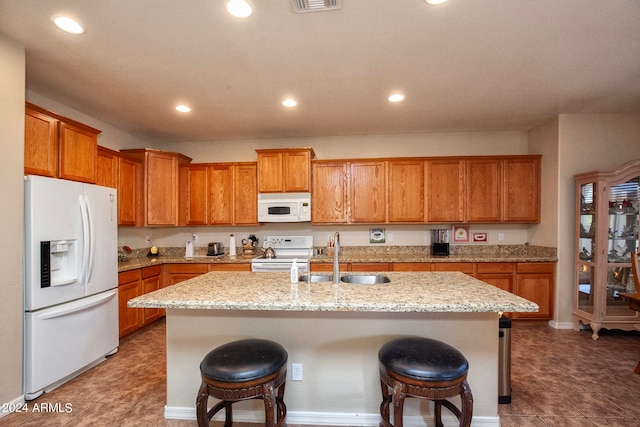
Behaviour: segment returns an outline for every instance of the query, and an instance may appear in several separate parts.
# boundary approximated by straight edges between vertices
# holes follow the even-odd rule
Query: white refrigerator
[[[117,194],[115,189],[65,180],[36,176],[26,176],[25,182],[25,256],[24,391],[26,400],[31,400],[63,383],[117,351],[119,343],[118,331],[117,222]]]

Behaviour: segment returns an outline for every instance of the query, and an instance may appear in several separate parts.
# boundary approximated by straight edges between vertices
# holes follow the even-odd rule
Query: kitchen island
[[[458,272],[436,273],[384,273],[391,279],[391,283],[371,285],[321,282],[291,284],[287,273],[212,272],[128,301],[130,307],[158,307],[167,309],[167,402],[165,413],[166,418],[195,419],[195,398],[200,382],[198,365],[206,353],[220,344],[237,339],[252,337],[271,339],[281,343],[289,352],[289,363],[303,364],[303,381],[292,381],[289,368],[285,397],[288,409],[287,422],[291,424],[379,425],[378,408],[381,400],[377,361],[377,350],[388,340],[401,335],[418,335],[442,340],[458,348],[470,362],[468,381],[474,395],[474,422],[498,426],[498,312],[532,312],[538,309],[536,304]],[[407,402],[405,413],[407,425],[424,425],[429,412],[429,403],[414,399]],[[259,402],[242,402],[236,417],[237,421],[261,422],[263,415]]]

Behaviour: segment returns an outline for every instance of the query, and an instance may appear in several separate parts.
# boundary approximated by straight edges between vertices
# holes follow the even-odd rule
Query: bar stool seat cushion
[[[211,351],[205,356],[200,365],[201,374],[213,380],[224,382],[244,382],[261,378],[274,373],[281,369],[287,362],[288,355],[284,347],[273,341],[258,339],[246,339],[228,343],[220,346]]]
[[[379,350],[378,356],[381,363],[390,370],[406,377],[418,380],[439,381],[449,381],[460,377],[466,374],[468,370],[468,362],[462,353],[455,348],[445,343],[431,339],[419,337],[401,337],[388,342]]]

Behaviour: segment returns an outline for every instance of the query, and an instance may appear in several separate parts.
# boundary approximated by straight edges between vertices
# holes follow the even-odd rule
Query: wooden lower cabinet
[[[512,292],[513,288],[515,263],[477,263],[475,277],[480,280],[493,285],[505,291]]]
[[[393,263],[393,271],[402,272],[425,272],[432,271],[432,263],[424,262],[410,262],[406,263]]]
[[[514,263],[510,262],[500,263],[483,262],[473,263],[440,262],[436,263],[393,263],[393,271],[459,271],[473,276],[480,280],[534,302],[539,305],[539,311],[531,313],[508,313],[509,317],[516,319],[530,319],[549,320],[553,318],[553,308],[555,281],[555,263]]]
[[[471,275],[474,275],[474,263],[466,262],[443,262],[439,263],[433,263],[433,267],[432,271],[439,272],[456,271]]]
[[[156,308],[131,308],[127,306],[127,302],[131,299],[162,288],[161,273],[161,266],[157,265],[118,273],[119,288],[118,286],[119,312],[119,336],[121,337],[138,329],[143,326],[156,320],[164,315],[164,310]]]
[[[393,267],[392,263],[351,263],[349,270],[353,272],[384,272],[393,271]]]
[[[162,287],[161,280],[161,265],[142,268],[141,295],[158,290]],[[165,310],[158,308],[143,308],[142,324],[145,325],[161,317],[165,314]]]
[[[553,308],[555,281],[555,263],[517,263],[516,268],[516,281],[512,292],[517,295],[534,302],[539,305],[539,311],[531,313],[514,313],[514,318],[521,319],[551,319],[553,316]]]
[[[141,269],[137,269],[118,273],[118,279],[119,285],[118,290],[119,312],[119,336],[121,337],[141,327],[142,325],[142,310],[135,308],[130,308],[126,305],[129,300],[139,296],[140,294]]]
[[[311,263],[309,268],[311,272],[333,272],[333,263]],[[339,269],[341,273],[350,271],[350,263],[339,263]]]
[[[169,264],[169,284],[173,285],[200,275],[209,272],[209,264]]]
[[[226,264],[209,264],[208,271],[238,271],[251,272],[251,263],[228,263],[230,264],[224,263]]]

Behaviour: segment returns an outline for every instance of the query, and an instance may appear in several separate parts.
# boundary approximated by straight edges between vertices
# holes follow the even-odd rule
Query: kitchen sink
[[[333,275],[329,274],[316,274],[308,275],[306,274],[299,277],[299,281],[306,282],[329,282],[333,280]]]
[[[349,275],[345,275],[341,277],[341,281],[345,283],[364,284],[378,284],[389,283],[390,281],[389,277],[380,274],[374,275],[355,275],[351,274]]]

